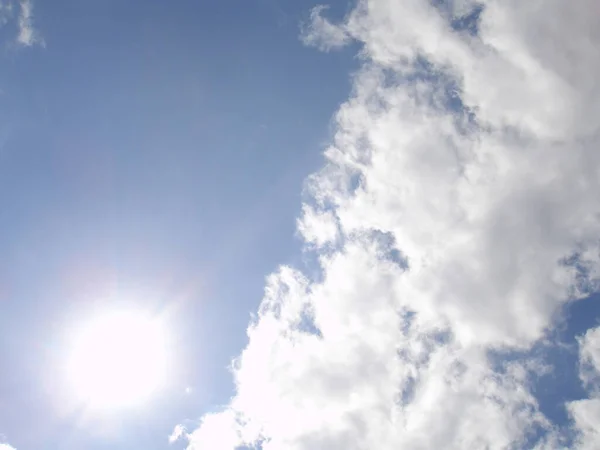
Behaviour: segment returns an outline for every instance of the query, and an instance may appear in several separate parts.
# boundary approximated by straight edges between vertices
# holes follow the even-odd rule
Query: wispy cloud
[[[311,12],[310,22],[302,28],[301,38],[306,45],[314,46],[323,51],[335,50],[344,46],[350,42],[352,38],[343,27],[339,27],[332,24],[323,17],[323,13],[328,9],[326,6],[317,6]]]
[[[32,0],[20,0],[19,4],[18,29],[17,42],[24,46],[31,46],[35,44],[44,44],[33,25],[33,5]]]
[[[14,4],[10,1],[0,1],[0,26],[3,26],[7,24],[13,15]]]
[[[485,0],[453,2],[362,0],[339,25],[328,22],[317,7],[303,40],[328,51],[354,40],[362,45],[363,66],[355,77],[352,97],[339,108],[325,168],[308,179],[309,200],[298,227],[310,250],[317,252],[322,274],[316,281],[287,266],[270,276],[257,318],[248,329],[249,343],[233,366],[237,393],[223,413],[207,416],[189,437],[191,449],[215,448],[234,449],[236,445],[261,443],[263,449],[451,449],[560,448],[561,437],[540,411],[529,387],[529,374],[537,368],[527,361],[490,363],[490,350],[527,349],[546,335],[559,308],[597,288],[599,271],[600,193],[600,91],[594,76],[600,69],[600,40],[597,2],[584,0],[572,5],[559,0],[535,2]],[[598,448],[589,431],[600,415],[596,398],[568,405],[581,435],[579,448]],[[582,360],[598,370],[590,342],[598,342],[595,331],[582,341]]]

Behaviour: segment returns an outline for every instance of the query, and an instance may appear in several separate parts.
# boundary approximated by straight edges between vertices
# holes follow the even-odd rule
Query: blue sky
[[[19,448],[131,448],[132,442],[147,448],[164,448],[173,425],[227,400],[233,385],[225,367],[245,342],[245,328],[262,295],[265,276],[281,262],[301,259],[294,233],[304,177],[321,163],[321,144],[327,138],[329,118],[349,91],[349,72],[355,65],[352,53],[328,57],[303,46],[299,39],[299,21],[308,18],[311,5],[278,4],[273,2],[146,2],[64,2],[34,5],[35,24],[46,45],[14,48],[8,44],[14,30],[6,30],[7,45],[2,49],[2,195],[2,305],[1,322],[3,367],[12,367],[0,377],[0,430]],[[140,421],[130,418],[132,428],[106,441],[78,430],[73,417],[55,417],[52,401],[40,384],[40,374],[58,326],[85,303],[129,295],[158,308],[171,307],[186,362],[172,395]],[[183,395],[187,386],[193,387],[193,395]]]
[[[316,2],[261,0],[212,2],[17,0],[0,2],[0,226],[0,442],[17,449],[232,449],[256,446],[263,449],[470,448],[598,449],[600,410],[600,313],[597,295],[600,277],[600,158],[597,154],[599,96],[593,79],[600,41],[594,31],[598,12],[591,0],[563,10],[559,2],[527,6],[490,0],[439,2],[335,1],[323,8]],[[58,366],[69,346],[64,331],[96,312],[126,308],[150,311],[168,324],[173,362],[165,386],[138,409],[96,414],[73,398]]]

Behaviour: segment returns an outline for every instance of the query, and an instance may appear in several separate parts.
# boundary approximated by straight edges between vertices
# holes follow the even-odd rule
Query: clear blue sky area
[[[325,55],[303,46],[299,39],[299,24],[308,18],[313,2],[237,1],[118,1],[86,2],[62,0],[35,4],[35,26],[42,30],[45,47],[5,48],[1,52],[0,154],[0,360],[5,368],[0,375],[0,432],[8,433],[11,444],[23,449],[133,448],[164,448],[175,423],[194,418],[228,400],[233,385],[226,367],[246,341],[245,329],[262,296],[265,276],[279,264],[300,257],[294,235],[303,179],[320,165],[330,117],[349,92],[349,71],[356,65],[351,52]],[[171,397],[141,420],[133,418],[109,439],[100,439],[75,424],[73,415],[58,417],[52,397],[39,382],[39,367],[52,351],[55,331],[65,319],[89,302],[124,300],[129,294],[171,311],[187,364]]]

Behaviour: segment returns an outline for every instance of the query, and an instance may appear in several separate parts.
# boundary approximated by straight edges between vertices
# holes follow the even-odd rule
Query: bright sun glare
[[[85,402],[87,406],[96,409],[108,410],[139,405],[149,398],[164,382],[167,368],[167,354],[165,330],[159,320],[135,312],[121,311],[106,314],[96,317],[78,329],[72,339],[72,347],[67,364],[67,375],[70,388],[81,401]]]

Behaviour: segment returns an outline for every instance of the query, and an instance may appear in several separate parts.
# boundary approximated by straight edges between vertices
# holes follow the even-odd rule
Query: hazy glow
[[[113,409],[138,405],[149,398],[161,385],[165,378],[167,366],[167,357],[165,333],[161,323],[157,320],[134,312],[116,312],[97,317],[80,328],[75,334],[67,365],[67,374],[70,387],[78,398],[92,408],[99,409]]]

